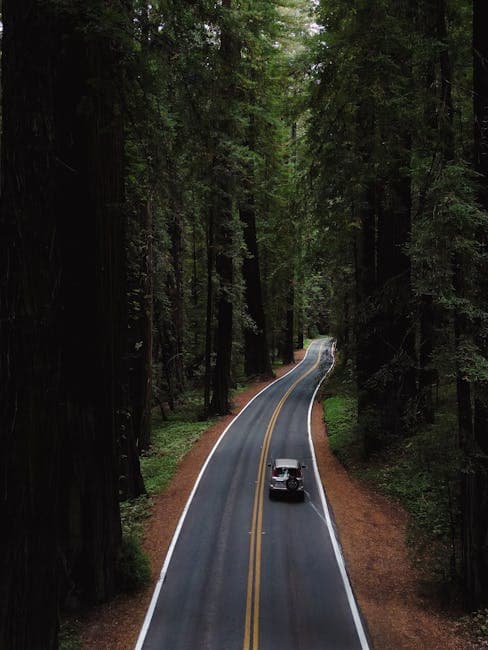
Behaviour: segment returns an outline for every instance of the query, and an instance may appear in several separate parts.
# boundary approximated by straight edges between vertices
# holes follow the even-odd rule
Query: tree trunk
[[[219,252],[216,257],[215,269],[219,282],[219,291],[217,311],[216,353],[216,359],[213,377],[213,389],[210,409],[212,413],[225,414],[230,411],[229,395],[230,391],[230,378],[232,343],[233,315],[232,299],[233,277],[233,261],[227,252]],[[219,245],[219,250],[226,251],[232,247],[231,232],[221,238]]]
[[[144,205],[140,205],[133,220],[132,228],[135,232],[131,233],[136,243],[130,250],[130,287],[132,310],[130,314],[130,395],[134,435],[139,453],[149,448],[151,435],[152,376],[153,338],[152,330],[154,317],[153,310],[153,219],[151,203],[149,199]],[[136,496],[130,486],[130,477],[128,477],[129,483],[126,497]]]
[[[55,648],[60,600],[69,592],[89,604],[109,597],[116,588],[116,568],[121,534],[118,502],[119,436],[125,421],[127,317],[125,274],[123,198],[123,127],[116,99],[119,70],[117,48],[105,33],[90,29],[83,9],[66,11],[29,0],[3,0],[3,106],[1,247],[0,338],[0,377],[3,390],[0,436],[3,453],[1,468],[1,517],[10,523],[1,537],[0,646],[11,648]]]
[[[365,200],[360,213],[361,225],[356,238],[355,256],[356,292],[356,330],[355,334],[356,346],[356,377],[358,397],[358,422],[362,435],[365,455],[369,456],[381,447],[381,431],[376,420],[376,395],[370,384],[370,380],[378,366],[378,343],[374,337],[375,330],[373,304],[376,286],[376,188],[371,184],[366,193]]]
[[[207,417],[210,412],[210,401],[212,377],[211,356],[212,358],[212,340],[213,318],[213,277],[214,255],[214,216],[211,209],[208,216],[207,235],[207,292],[206,315],[205,357],[204,397],[204,416]]]
[[[55,55],[63,63],[58,70],[55,89],[58,156],[68,167],[60,169],[56,186],[61,208],[59,228],[63,263],[61,282],[64,313],[63,323],[65,360],[65,397],[67,410],[68,452],[72,454],[71,463],[63,464],[62,484],[67,485],[64,516],[69,523],[68,565],[72,566],[71,578],[77,583],[81,599],[90,602],[102,601],[114,593],[116,586],[116,566],[121,533],[118,500],[119,463],[118,458],[119,439],[126,420],[125,393],[128,381],[127,354],[127,296],[125,248],[125,219],[123,205],[123,133],[118,86],[121,81],[118,45],[102,32],[98,38],[84,37],[87,17],[82,8],[71,37],[63,34],[61,48]],[[66,217],[71,210],[73,220],[82,227],[75,232]],[[101,19],[104,5],[101,1],[97,7]],[[72,73],[80,69],[80,80]],[[72,21],[70,10],[67,21]]]
[[[289,283],[286,299],[285,326],[282,337],[281,359],[283,364],[287,365],[295,362],[294,355],[294,280],[291,276]]]
[[[174,207],[172,218],[170,224],[171,252],[173,279],[170,295],[171,299],[171,321],[174,334],[174,344],[171,369],[173,373],[175,381],[176,388],[179,394],[184,390],[185,382],[185,377],[183,359],[184,315],[184,297],[183,274],[184,244],[184,239],[183,224],[179,202]]]
[[[470,610],[486,606],[488,599],[488,464],[488,411],[486,390],[480,385],[474,385],[474,399],[461,367],[457,377],[460,442],[470,466],[470,472],[464,472],[462,479],[463,551],[466,603]],[[488,44],[486,36],[486,26],[488,19],[488,5],[480,0],[473,1],[473,96],[474,118],[474,156],[475,168],[481,175],[479,199],[484,209],[488,209]],[[459,297],[465,295],[464,276],[461,259],[455,261],[455,284]],[[459,346],[468,329],[464,316],[456,313],[456,340]],[[486,346],[482,338],[475,333],[475,338],[483,355],[487,356]],[[480,234],[480,241],[486,251],[486,232]],[[480,297],[486,309],[486,294]]]
[[[401,168],[408,168],[410,161],[410,146],[409,139],[405,137],[405,150],[399,153],[399,158],[389,178],[384,204],[379,213],[377,232],[377,281],[380,304],[377,325],[381,340],[377,353],[381,360],[381,373],[385,368],[389,377],[382,382],[382,396],[379,404],[382,422],[382,429],[389,435],[398,437],[406,433],[406,417],[416,395],[415,358],[415,339],[412,312],[413,297],[412,293],[410,259],[405,249],[410,240],[411,222],[411,208],[410,177],[402,174]]]
[[[231,144],[235,141],[237,128],[232,110],[236,95],[236,77],[240,56],[240,47],[232,30],[229,19],[232,6],[231,0],[222,0],[222,7],[224,11],[221,32],[219,59],[221,68],[222,84],[220,91],[226,99],[226,104],[218,121],[219,140],[216,144],[216,154],[213,172],[214,184],[215,230],[215,243],[216,247],[215,268],[218,283],[217,306],[217,329],[215,343],[215,363],[212,386],[212,396],[210,407],[211,413],[224,414],[230,411],[229,395],[231,382],[231,367],[233,332],[233,247],[234,242],[233,223],[233,196],[235,172],[233,166]]]
[[[143,357],[144,366],[141,381],[142,393],[139,434],[139,449],[148,449],[150,444],[151,436],[152,384],[153,340],[154,302],[153,273],[153,244],[154,234],[153,215],[151,199],[148,199],[146,210],[146,221],[145,225],[146,245],[145,267],[143,293],[144,334]]]
[[[54,162],[53,124],[54,112],[50,90],[53,85],[51,61],[59,32],[39,4],[28,0],[4,0],[2,6],[2,197],[0,219],[0,395],[0,442],[2,451],[0,465],[0,514],[4,524],[0,538],[0,647],[19,650],[37,647],[57,648],[59,585],[58,546],[63,530],[59,504],[60,472],[58,456],[66,431],[59,409],[62,393],[61,351],[58,336],[61,332],[58,313],[60,252],[56,236],[58,215],[52,189],[51,166]],[[34,51],[36,55],[35,67],[31,56]]]
[[[272,376],[272,371],[267,342],[265,318],[262,296],[261,279],[256,231],[256,222],[253,202],[250,196],[246,203],[241,207],[240,215],[244,228],[244,239],[248,254],[243,261],[243,275],[245,286],[245,301],[249,315],[253,322],[253,327],[245,327],[244,332],[245,375],[250,376],[259,376],[263,378],[268,378]]]

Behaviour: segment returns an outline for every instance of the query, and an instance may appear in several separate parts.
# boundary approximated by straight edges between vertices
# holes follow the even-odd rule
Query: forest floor
[[[454,621],[437,609],[422,593],[422,574],[411,566],[405,541],[407,516],[400,507],[349,475],[329,449],[321,404],[316,403],[313,410],[312,433],[320,472],[329,503],[334,516],[352,584],[368,629],[372,646],[376,650],[465,650],[482,647],[469,642]],[[182,512],[203,463],[221,433],[245,404],[269,382],[256,382],[244,391],[235,395],[232,415],[221,418],[202,435],[182,461],[172,481],[163,493],[153,498],[152,515],[146,522],[143,546],[151,560],[151,584],[144,590],[132,595],[122,595],[86,615],[80,623],[82,647],[87,650],[133,650],[168,548]],[[293,366],[285,366],[275,372],[280,377]],[[296,353],[297,362],[303,358],[303,350]]]

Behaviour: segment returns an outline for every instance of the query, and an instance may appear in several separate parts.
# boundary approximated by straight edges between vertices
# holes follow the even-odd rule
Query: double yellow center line
[[[312,367],[297,379],[284,394],[273,412],[265,434],[259,464],[254,501],[250,539],[249,563],[246,606],[244,642],[243,650],[258,650],[259,644],[259,616],[260,600],[261,566],[262,527],[264,496],[264,487],[266,476],[266,470],[269,447],[272,435],[277,419],[286,400],[297,385],[317,368],[321,359],[322,347],[320,347],[317,360]]]

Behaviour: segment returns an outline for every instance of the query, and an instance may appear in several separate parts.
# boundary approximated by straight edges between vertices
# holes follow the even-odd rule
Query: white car
[[[273,499],[276,495],[281,494],[295,497],[302,502],[305,496],[302,469],[306,467],[300,463],[297,459],[283,458],[279,458],[268,464],[271,469],[269,488],[269,498]]]

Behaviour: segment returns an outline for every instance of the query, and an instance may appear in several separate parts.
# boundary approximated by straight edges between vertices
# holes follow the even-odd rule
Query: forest
[[[230,412],[233,390],[252,379],[272,377],[276,363],[290,363],[306,339],[328,334],[337,339],[336,387],[348,397],[353,426],[336,451],[346,465],[386,475],[394,497],[418,494],[413,510],[414,534],[436,553],[438,581],[466,613],[488,607],[488,290],[488,5],[482,0],[91,0],[1,0],[0,371],[0,648],[15,650],[58,648],[60,623],[66,614],[109,600],[123,588],[121,557],[127,547],[121,516],[125,506],[147,494],[140,462],[151,454],[154,418],[166,419],[192,393],[202,421]],[[395,478],[395,458],[401,461],[404,485]]]

